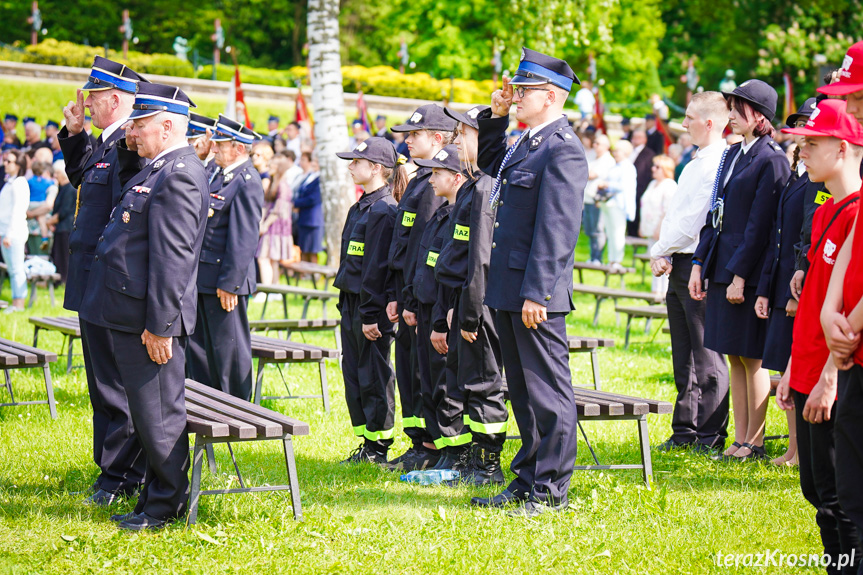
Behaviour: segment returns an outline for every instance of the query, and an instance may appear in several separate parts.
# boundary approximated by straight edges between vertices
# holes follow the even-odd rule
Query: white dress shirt
[[[724,139],[698,150],[692,161],[685,166],[679,178],[677,190],[671,200],[661,226],[659,239],[649,252],[652,258],[669,257],[676,253],[693,253],[698,245],[700,230],[704,225],[708,211],[714,182],[726,144]]]

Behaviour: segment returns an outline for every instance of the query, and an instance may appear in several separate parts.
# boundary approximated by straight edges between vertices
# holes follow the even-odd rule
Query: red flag
[[[783,81],[785,90],[784,107],[785,119],[796,112],[796,108],[794,98],[793,84],[790,75],[787,73],[783,73]]]
[[[656,118],[656,127],[659,132],[663,135],[664,140],[664,144],[663,153],[667,154],[668,148],[673,142],[666,125],[662,119],[657,113]]]
[[[597,132],[605,134],[607,133],[606,126],[604,120],[604,107],[602,103],[599,88],[595,86],[594,91],[595,100],[594,121],[594,126]]]
[[[363,98],[363,92],[359,90],[357,97],[357,102],[358,118],[362,123],[363,128],[366,132],[371,133],[370,125],[367,108],[366,104]]]
[[[241,86],[240,72],[238,66],[235,66],[234,85],[235,92],[236,120],[244,122],[245,126],[251,129],[252,125],[250,119],[244,100],[244,95]]]

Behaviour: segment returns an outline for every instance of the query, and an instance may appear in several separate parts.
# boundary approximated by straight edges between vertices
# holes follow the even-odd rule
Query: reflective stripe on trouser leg
[[[459,363],[458,350],[458,340],[463,339],[458,328],[451,330],[448,335],[448,342],[449,350],[446,356],[444,371],[444,389],[436,410],[441,437],[435,441],[435,446],[439,448],[450,446],[460,446],[471,442],[472,438],[469,429],[466,429],[464,407],[464,393],[458,382]],[[453,309],[458,309],[456,302]]]
[[[374,441],[386,446],[392,444],[395,413],[395,377],[391,359],[391,348],[394,334],[392,324],[386,317],[380,317],[378,324],[382,336],[374,341],[367,340],[360,353],[359,369],[360,399],[365,418],[366,426],[364,435],[367,440]]]
[[[503,445],[506,436],[508,413],[502,392],[501,361],[500,345],[492,311],[483,305],[483,311],[477,331],[477,340],[471,344],[462,338],[458,343],[459,365],[459,382],[465,398],[465,410],[469,426],[474,435],[474,442],[485,444],[490,447],[498,447]]]

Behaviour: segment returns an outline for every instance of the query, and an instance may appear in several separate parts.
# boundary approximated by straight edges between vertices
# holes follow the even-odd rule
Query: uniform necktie
[[[99,134],[101,135],[97,138],[97,146],[101,146],[103,143],[103,134]]]
[[[512,155],[519,145],[527,136],[529,132],[526,130],[512,146],[507,151],[504,157],[497,174],[489,200],[489,206],[494,207],[498,198],[500,190],[502,178],[502,173],[509,161]]]
[[[213,172],[208,182],[210,185],[214,180],[220,173],[221,172],[221,168],[217,167]]]

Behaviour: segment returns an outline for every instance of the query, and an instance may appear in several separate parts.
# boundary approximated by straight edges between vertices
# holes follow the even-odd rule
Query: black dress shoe
[[[158,519],[154,518],[142,512],[143,513],[136,514],[132,517],[121,522],[117,525],[121,529],[131,531],[158,530],[163,528],[168,524],[168,520]]]
[[[668,452],[677,449],[681,449],[691,447],[693,444],[689,442],[678,442],[671,439],[669,439],[653,448],[657,451],[664,452]]]
[[[541,501],[531,497],[529,500],[525,501],[523,505],[510,510],[506,514],[512,517],[532,518],[548,512],[557,512],[565,510],[568,506],[568,500],[564,499],[559,504],[555,505],[550,502]]]
[[[481,507],[501,508],[519,502],[524,501],[527,497],[514,493],[506,488],[501,493],[490,498],[485,498],[475,497],[471,499],[470,504],[474,506]]]
[[[125,514],[116,514],[111,516],[110,520],[116,523],[121,523],[128,520],[134,518],[137,514],[133,511]]]
[[[84,503],[88,505],[95,505],[101,507],[108,507],[120,501],[121,495],[117,493],[106,491],[101,489],[92,495],[84,500]]]

